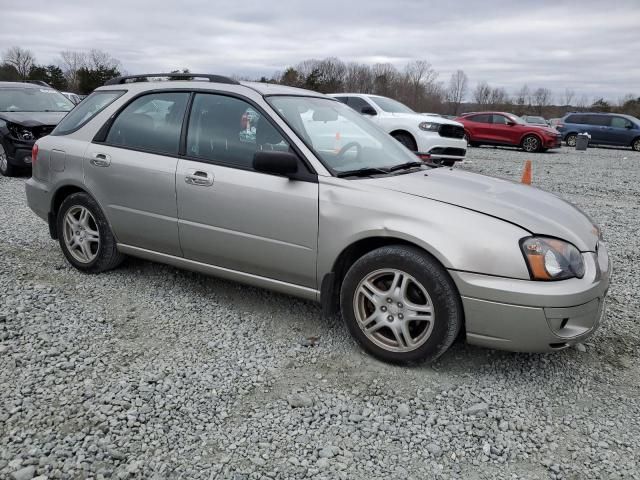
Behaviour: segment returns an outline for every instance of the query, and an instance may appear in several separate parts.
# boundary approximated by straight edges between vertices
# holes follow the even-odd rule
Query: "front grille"
[[[463,138],[465,133],[464,128],[460,126],[444,124],[439,127],[439,135],[443,137],[458,138]]]
[[[46,125],[48,126],[44,126],[34,127],[33,126],[32,131],[36,139],[38,139],[45,136],[50,134],[56,126],[52,126]]]
[[[459,157],[465,156],[466,153],[465,149],[450,147],[435,147],[428,152],[431,156],[436,155],[461,156]]]

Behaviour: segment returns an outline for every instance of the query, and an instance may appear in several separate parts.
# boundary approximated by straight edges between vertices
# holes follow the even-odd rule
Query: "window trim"
[[[79,124],[74,128],[63,132],[55,134],[55,128],[50,135],[55,136],[65,136],[74,133],[82,128],[87,124],[97,117],[103,111],[110,106],[128,92],[128,90],[115,90],[109,89],[107,90],[98,90],[92,93],[83,100],[94,94],[98,93],[115,92],[120,93],[112,101],[106,104],[101,108],[93,115]],[[75,109],[75,105],[63,118],[56,127]]]
[[[306,168],[306,171],[298,172],[298,176],[291,177],[297,180],[314,183],[318,183],[318,174],[301,150],[267,112],[253,100],[241,94],[235,92],[223,91],[215,89],[187,88],[156,88],[140,92],[129,99],[112,114],[99,129],[91,141],[92,144],[102,145],[120,149],[165,156],[169,157],[242,170],[264,175],[271,175],[248,168],[244,168],[225,162],[187,155],[186,147],[189,119],[195,95],[199,93],[227,96],[241,100],[247,103],[257,110],[262,115],[266,115],[272,125],[285,139]],[[119,145],[114,145],[106,142],[107,135],[113,123],[123,110],[140,97],[157,93],[177,93],[190,93],[181,129],[179,149],[177,154],[170,153]],[[305,146],[305,141],[297,137]],[[309,95],[298,95],[307,97]]]

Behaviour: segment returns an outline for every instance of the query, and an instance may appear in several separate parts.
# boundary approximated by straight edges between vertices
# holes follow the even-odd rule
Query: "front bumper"
[[[3,144],[7,155],[8,163],[17,167],[31,167],[32,160],[31,153],[35,140],[27,141],[5,136],[3,140]]]
[[[561,146],[562,137],[559,135],[556,137],[545,137],[543,140],[543,147],[546,148],[560,148]]]
[[[527,352],[542,352],[558,350],[583,341],[594,333],[602,320],[605,310],[605,300],[609,285],[611,268],[606,246],[601,244],[598,253],[585,253],[586,275],[581,279],[572,279],[555,282],[541,282],[495,277],[473,273],[454,271],[450,272],[461,294],[465,317],[467,341],[472,344],[504,350]]]
[[[442,137],[437,133],[425,132],[416,139],[418,144],[418,152],[429,155],[433,159],[440,159],[461,160],[465,158],[467,146],[466,140],[452,137]]]

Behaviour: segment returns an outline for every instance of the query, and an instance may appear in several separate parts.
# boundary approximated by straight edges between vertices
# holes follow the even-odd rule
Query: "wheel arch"
[[[418,150],[418,142],[416,136],[408,130],[404,128],[397,128],[388,133],[394,137],[398,134],[402,134],[406,135],[410,137],[414,143],[415,147],[416,145],[416,150]]]
[[[343,279],[350,267],[360,258],[368,253],[381,247],[395,245],[413,247],[427,254],[442,266],[446,271],[447,268],[438,257],[437,255],[418,243],[396,236],[381,236],[377,235],[358,239],[354,241],[347,246],[339,253],[334,261],[330,271],[324,275],[321,285],[320,296],[320,300],[323,310],[327,314],[332,314],[339,311],[339,294]]]
[[[537,132],[531,131],[527,132],[525,132],[520,138],[518,145],[521,146],[525,138],[529,136],[534,136],[539,140],[541,147],[544,143],[544,140],[542,136]]]
[[[50,209],[48,216],[48,221],[51,238],[56,239],[58,238],[57,225],[56,221],[58,210],[66,198],[75,193],[86,193],[95,199],[87,189],[77,184],[64,184],[57,187],[52,197]]]
[[[634,143],[639,140],[640,140],[640,135],[639,135],[635,137],[631,140],[630,145],[632,148],[634,144]]]

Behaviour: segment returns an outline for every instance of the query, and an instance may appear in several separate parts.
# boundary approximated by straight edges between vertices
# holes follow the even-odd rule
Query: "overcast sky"
[[[579,1],[513,0],[453,0],[436,2],[412,0],[274,0],[252,1],[187,0],[179,2],[156,0],[83,0],[30,0],[3,2],[0,35],[0,51],[14,44],[31,49],[40,63],[58,63],[59,51],[97,48],[107,51],[122,62],[123,69],[130,73],[155,72],[188,67],[192,72],[268,76],[304,59],[336,56],[343,60],[369,63],[389,62],[399,67],[414,59],[427,59],[440,74],[439,79],[446,82],[453,70],[464,69],[472,85],[483,80],[513,92],[526,82],[531,87],[545,86],[560,94],[568,87],[590,98],[601,96],[615,100],[627,93],[640,94],[640,0]]]

